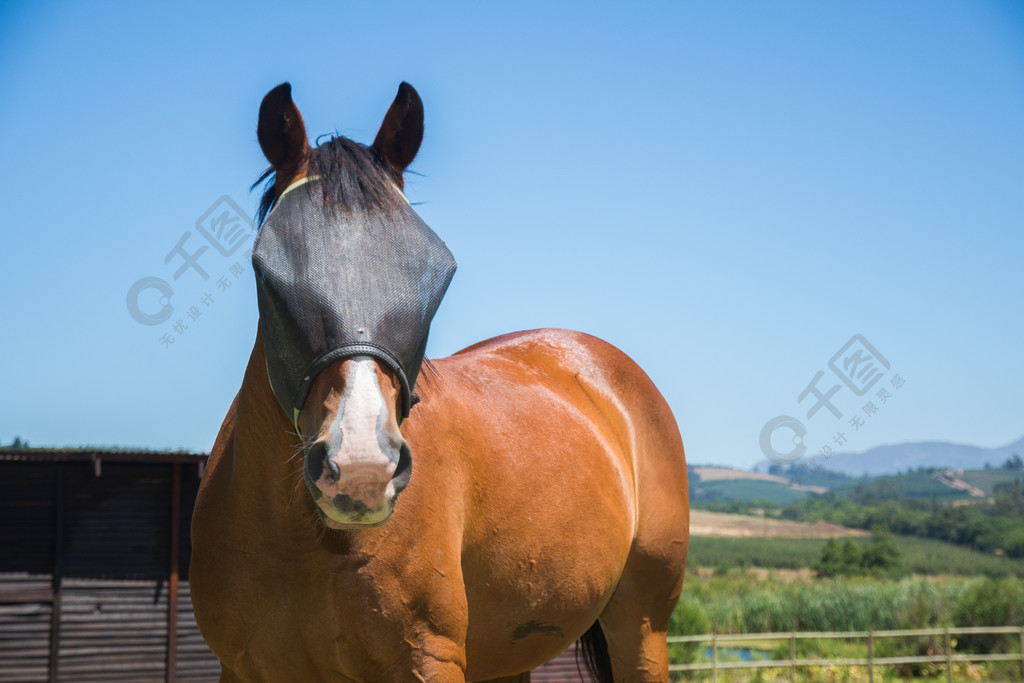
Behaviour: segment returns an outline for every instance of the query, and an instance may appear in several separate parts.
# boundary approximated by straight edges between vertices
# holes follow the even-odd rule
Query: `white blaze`
[[[349,363],[345,379],[346,390],[329,430],[328,453],[332,460],[343,460],[346,465],[364,461],[371,465],[389,461],[381,450],[377,431],[379,422],[383,421],[381,415],[387,408],[378,380],[373,359],[367,356],[356,356]]]
[[[392,478],[398,464],[399,448],[390,454],[384,450],[391,441],[387,437],[389,417],[387,402],[379,384],[375,361],[367,356],[355,356],[345,366],[345,390],[328,430],[326,444],[327,461],[316,485],[325,496],[317,503],[329,518],[341,524],[350,521],[362,524],[372,524],[384,521],[390,514],[396,491]],[[340,495],[366,506],[362,512],[354,513],[335,508],[335,497]],[[358,518],[348,519],[351,514],[358,514]]]

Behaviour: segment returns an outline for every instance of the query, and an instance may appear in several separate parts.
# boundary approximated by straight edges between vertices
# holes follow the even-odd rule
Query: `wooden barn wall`
[[[102,462],[98,478],[93,463],[0,462],[0,681],[167,681],[168,634],[171,557],[171,502],[174,465],[164,464]],[[176,681],[217,681],[219,666],[200,636],[193,616],[187,581],[191,512],[199,482],[196,464],[180,465],[180,528],[176,644]]]

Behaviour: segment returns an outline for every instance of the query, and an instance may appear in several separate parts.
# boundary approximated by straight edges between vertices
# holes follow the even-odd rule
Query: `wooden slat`
[[[11,595],[16,599],[0,604],[0,682],[17,681],[30,683],[47,681],[50,655],[51,604],[49,599],[31,602],[26,599],[17,599],[22,590],[25,595],[42,593],[49,589],[50,577],[0,574],[0,593]]]

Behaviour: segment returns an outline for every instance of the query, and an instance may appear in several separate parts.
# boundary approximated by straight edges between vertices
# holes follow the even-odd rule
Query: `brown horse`
[[[671,411],[649,377],[622,352],[592,336],[557,329],[515,333],[482,342],[426,365],[411,397],[416,372],[396,368],[384,352],[347,354],[321,363],[295,416],[288,413],[267,376],[278,352],[263,315],[244,379],[216,440],[196,504],[192,532],[191,590],[200,631],[222,664],[222,681],[529,681],[529,672],[581,638],[599,680],[667,681],[666,627],[682,586],[688,543],[687,477],[682,443]],[[423,134],[422,104],[412,87],[402,84],[372,147],[337,138],[312,150],[288,83],[269,92],[260,109],[258,140],[276,175],[261,210],[261,218],[304,178],[307,201],[334,203],[337,213],[351,217],[373,216],[382,226],[403,206],[402,175],[418,150]]]

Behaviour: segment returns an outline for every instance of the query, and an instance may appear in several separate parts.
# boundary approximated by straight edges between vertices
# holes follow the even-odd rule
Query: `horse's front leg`
[[[411,681],[464,683],[466,679],[465,634],[459,639],[447,636],[434,635],[418,637],[419,642],[413,645],[408,666],[393,667],[390,678],[394,681]]]
[[[409,563],[390,580],[382,581],[378,573],[374,588],[378,605],[362,614],[365,634],[360,639],[377,665],[375,680],[446,682],[464,683],[466,679],[466,640],[468,628],[468,610],[460,563],[456,560],[449,567],[423,566],[410,557]]]

